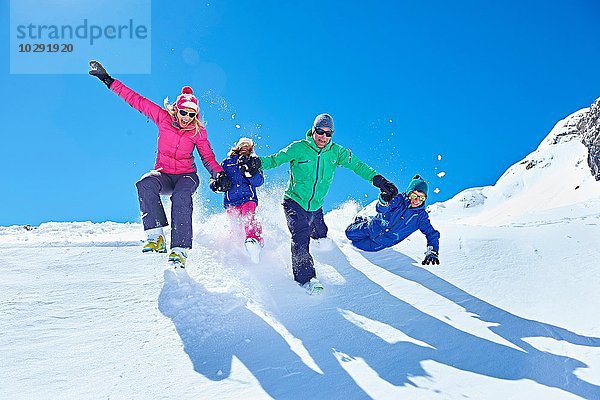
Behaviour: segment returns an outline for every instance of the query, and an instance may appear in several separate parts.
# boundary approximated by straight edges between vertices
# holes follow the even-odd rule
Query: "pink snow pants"
[[[260,224],[256,219],[255,214],[257,203],[253,201],[249,201],[239,206],[229,206],[225,209],[231,219],[239,221],[244,227],[246,238],[253,238],[257,240],[262,244],[263,243],[262,232],[262,228]]]

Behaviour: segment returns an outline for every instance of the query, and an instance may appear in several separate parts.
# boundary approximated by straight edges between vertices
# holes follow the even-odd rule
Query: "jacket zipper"
[[[173,159],[174,163],[173,168],[175,172],[177,169],[177,155],[180,143],[182,136],[182,134],[179,134],[177,143]]]
[[[316,173],[316,177],[315,182],[313,186],[312,194],[308,202],[307,208],[310,213],[310,205],[315,195],[316,191],[316,185],[317,187],[319,169],[320,161],[321,151],[318,152],[317,164]]]

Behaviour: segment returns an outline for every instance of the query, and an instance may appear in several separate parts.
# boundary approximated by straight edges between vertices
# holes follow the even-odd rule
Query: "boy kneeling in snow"
[[[352,224],[348,226],[345,232],[347,237],[355,247],[365,251],[377,251],[393,246],[406,238],[418,229],[427,237],[427,250],[422,265],[439,264],[438,254],[440,233],[431,226],[428,214],[424,207],[427,196],[428,184],[417,174],[410,183],[405,192],[395,197],[391,198],[382,193],[376,206],[377,215],[373,217],[366,217],[358,216]]]

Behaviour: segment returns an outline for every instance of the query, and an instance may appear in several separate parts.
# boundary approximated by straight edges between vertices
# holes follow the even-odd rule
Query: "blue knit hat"
[[[332,132],[333,130],[334,132],[334,121],[331,115],[325,113],[317,116],[314,121],[313,126],[315,128],[330,128]]]
[[[428,192],[428,184],[419,176],[421,175],[415,175],[414,177],[409,184],[405,192],[407,194],[415,190],[418,191],[425,193],[426,196]]]

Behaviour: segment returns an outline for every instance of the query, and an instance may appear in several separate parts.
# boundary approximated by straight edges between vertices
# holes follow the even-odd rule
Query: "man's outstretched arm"
[[[262,169],[265,170],[275,168],[285,163],[287,163],[295,159],[295,151],[298,145],[298,142],[294,142],[278,152],[272,155],[260,157],[261,165]]]

